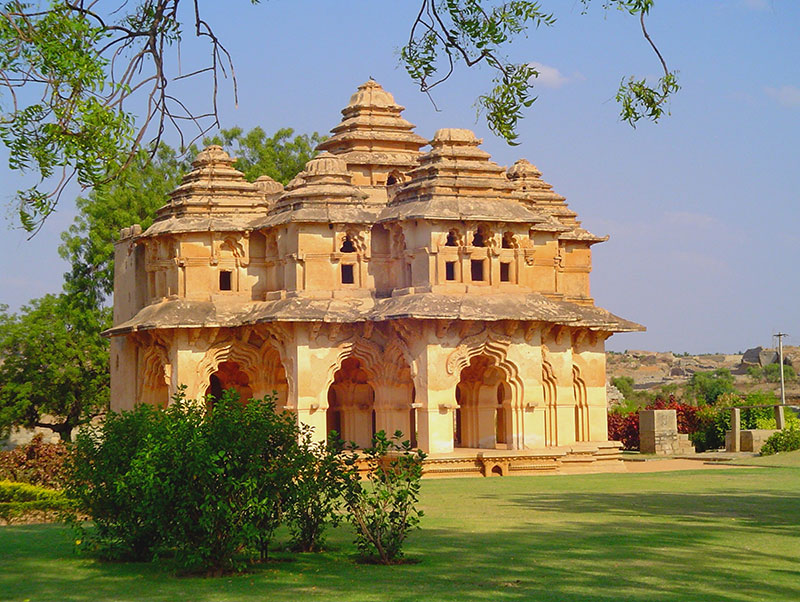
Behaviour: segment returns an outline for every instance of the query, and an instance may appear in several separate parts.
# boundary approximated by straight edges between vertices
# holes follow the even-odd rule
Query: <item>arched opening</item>
[[[487,234],[485,228],[482,226],[480,226],[473,235],[472,246],[477,247],[485,247],[486,245]]]
[[[353,241],[348,234],[344,239],[341,247],[339,252],[346,253],[355,253],[356,249],[355,245]]]
[[[449,231],[449,232],[444,246],[455,247],[459,246],[459,235],[457,230],[453,229]]]
[[[501,466],[499,465],[494,465],[492,469],[491,470],[491,474],[494,476],[503,476],[503,471]]]
[[[224,361],[219,364],[215,373],[210,376],[209,384],[205,392],[206,397],[212,396],[215,400],[220,398],[225,390],[233,388],[239,393],[240,400],[245,402],[251,399],[253,394],[248,375],[240,368],[239,364],[233,361]]]
[[[496,391],[497,400],[496,419],[495,423],[496,433],[496,441],[498,447],[507,447],[509,440],[507,430],[508,422],[507,418],[506,403],[507,400],[506,391],[510,392],[510,388],[507,383],[498,383]],[[508,400],[510,402],[510,394]]]
[[[418,443],[417,434],[417,413],[414,405],[416,402],[416,389],[412,385],[411,398],[411,402],[412,406],[409,411],[409,418],[410,432],[408,436],[412,447],[417,447]]]
[[[387,187],[396,185],[402,183],[403,179],[399,171],[394,170],[388,175],[386,183]]]
[[[462,370],[460,380],[456,388],[456,400],[459,407],[455,412],[454,437],[454,445],[467,448],[497,449],[511,447],[512,429],[510,405],[511,401],[511,389],[503,371],[498,368],[494,359],[484,354],[472,357],[468,366]]]
[[[502,243],[502,248],[509,249],[517,248],[517,244],[513,233],[509,231],[503,234]]]
[[[358,448],[365,448],[370,446],[375,432],[374,392],[373,388],[368,382],[368,375],[357,358],[349,357],[342,361],[341,367],[335,372],[333,382],[330,386],[328,395],[329,407],[326,420],[329,430],[337,430],[343,440],[347,442],[353,441]]]
[[[573,366],[573,390],[575,402],[575,440],[579,442],[590,440],[587,395],[586,385],[581,376],[579,366]]]

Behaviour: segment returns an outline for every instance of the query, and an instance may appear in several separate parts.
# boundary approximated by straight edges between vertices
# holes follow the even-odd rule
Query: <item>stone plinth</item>
[[[641,453],[650,453],[660,455],[668,455],[684,453],[693,453],[694,450],[686,435],[679,435],[677,427],[677,418],[675,410],[639,410],[640,449]]]
[[[750,430],[741,430],[741,451],[760,452],[762,446],[769,437],[778,430],[773,429],[754,429]]]

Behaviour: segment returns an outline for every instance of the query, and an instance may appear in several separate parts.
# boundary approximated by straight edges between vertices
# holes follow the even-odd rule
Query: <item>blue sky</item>
[[[788,344],[800,344],[800,281],[796,273],[800,252],[800,157],[797,150],[800,133],[800,3],[793,0],[658,0],[647,27],[673,70],[677,68],[682,89],[671,104],[671,115],[656,125],[643,124],[634,130],[620,121],[613,97],[623,75],[657,76],[658,61],[641,36],[637,20],[617,11],[604,12],[600,0],[584,15],[579,1],[546,0],[542,3],[558,17],[554,27],[535,30],[508,49],[511,59],[542,64],[536,101],[519,128],[521,146],[512,148],[491,134],[476,116],[474,99],[491,84],[489,70],[458,68],[453,78],[434,92],[437,109],[417,90],[397,62],[397,50],[407,37],[416,2],[405,0],[272,0],[253,7],[245,0],[205,1],[206,16],[234,57],[239,85],[238,109],[225,89],[220,104],[223,126],[262,127],[269,132],[288,125],[299,132],[326,132],[340,120],[339,112],[357,86],[371,76],[391,91],[421,135],[430,138],[439,127],[469,127],[485,139],[483,146],[503,166],[523,156],[536,164],[593,233],[611,235],[609,242],[595,246],[592,291],[598,304],[647,326],[647,333],[613,336],[609,349],[644,349],[701,352],[732,352],[756,345],[769,345],[777,328],[790,333]],[[0,241],[1,301],[15,309],[32,297],[58,291],[66,266],[57,255],[59,235],[74,218],[74,203],[65,197],[57,213],[31,242],[8,221]],[[202,48],[187,41],[182,52],[184,72],[202,56]],[[4,169],[0,193],[7,202],[20,180]],[[210,94],[205,86],[185,84],[184,96],[198,103]]]

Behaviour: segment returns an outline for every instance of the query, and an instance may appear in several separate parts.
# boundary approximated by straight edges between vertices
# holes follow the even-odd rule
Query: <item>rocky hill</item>
[[[609,382],[613,377],[625,376],[633,378],[636,388],[651,388],[673,383],[681,384],[687,381],[693,373],[700,371],[712,371],[722,367],[731,371],[738,381],[748,382],[747,368],[752,365],[762,365],[775,361],[775,350],[756,348],[741,354],[710,354],[694,355],[638,350],[630,350],[623,353],[607,352],[607,375]],[[784,355],[797,371],[800,367],[800,347],[785,346]]]

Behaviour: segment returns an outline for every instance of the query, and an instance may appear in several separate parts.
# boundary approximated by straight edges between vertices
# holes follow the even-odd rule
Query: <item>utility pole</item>
[[[780,371],[780,381],[781,401],[781,405],[785,405],[785,394],[784,371],[783,345],[782,342],[783,336],[784,338],[788,334],[779,332],[774,335],[778,340],[779,359]]]

